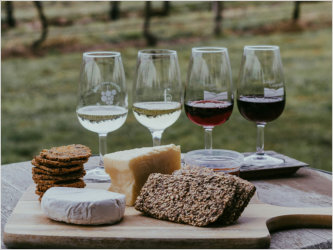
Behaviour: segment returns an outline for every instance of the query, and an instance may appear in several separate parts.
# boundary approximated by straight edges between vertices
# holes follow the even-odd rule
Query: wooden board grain
[[[114,225],[94,226],[79,226],[53,221],[47,218],[41,211],[40,204],[32,186],[26,192],[18,203],[7,223],[4,230],[4,242],[7,247],[21,248],[264,248],[269,246],[270,242],[269,230],[276,230],[280,228],[309,227],[331,227],[332,218],[331,213],[331,207],[317,208],[301,208],[281,207],[262,203],[255,196],[251,201],[236,224],[229,226],[196,227],[159,220],[144,216],[132,207],[126,207],[124,219],[119,223]],[[108,184],[102,183],[89,183],[88,188],[100,188],[107,189]]]

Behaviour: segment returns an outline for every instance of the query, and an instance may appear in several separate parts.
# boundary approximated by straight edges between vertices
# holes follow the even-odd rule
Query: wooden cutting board
[[[132,207],[127,207],[122,221],[118,224],[106,226],[79,226],[49,220],[42,212],[38,198],[34,193],[35,186],[31,186],[26,192],[18,203],[7,223],[4,230],[4,242],[8,247],[17,248],[264,248],[269,247],[270,241],[269,230],[298,227],[332,227],[332,213],[331,207],[319,208],[300,208],[282,207],[261,203],[255,195],[235,225],[225,226],[196,227],[159,220],[143,216]],[[104,183],[88,183],[88,188],[100,188],[107,189],[109,185]]]

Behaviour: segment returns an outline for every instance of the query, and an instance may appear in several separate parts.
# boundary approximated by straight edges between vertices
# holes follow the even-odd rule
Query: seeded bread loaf
[[[135,203],[135,208],[140,211],[155,218],[193,225],[194,226],[205,226],[216,221],[222,215],[224,210],[232,203],[235,192],[235,187],[231,182],[227,180],[228,184],[223,185],[222,177],[218,175],[204,175],[199,178],[190,176],[174,175],[151,174],[148,179]]]
[[[254,185],[238,177],[227,174],[218,174],[207,168],[195,167],[186,167],[176,171],[173,175],[155,174],[151,174],[142,189],[135,203],[135,208],[145,214],[154,218],[189,224],[195,226],[206,226],[215,222],[223,224],[230,224],[236,221],[241,214],[253,195],[255,191]]]
[[[172,174],[177,175],[188,175],[192,176],[205,175],[212,175],[217,174],[221,175],[224,180],[226,184],[229,179],[235,185],[236,189],[234,198],[232,202],[232,205],[226,208],[222,216],[217,221],[225,225],[234,223],[240,216],[243,211],[248,204],[254,194],[256,189],[253,184],[243,179],[233,175],[227,174],[223,172],[215,172],[211,169],[203,167],[196,167],[186,166]]]
[[[255,186],[251,183],[236,176],[225,174],[224,176],[233,180],[236,185],[236,192],[232,206],[229,207],[223,214],[219,219],[219,223],[220,222],[225,225],[231,224],[235,222],[240,216],[250,201],[256,190]]]

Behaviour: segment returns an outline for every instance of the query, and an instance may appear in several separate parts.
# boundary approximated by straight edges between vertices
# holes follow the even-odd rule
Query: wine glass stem
[[[266,123],[257,123],[257,139],[256,154],[260,156],[264,155],[264,130]]]
[[[205,133],[205,149],[212,149],[212,134],[213,128],[211,127],[204,127]]]
[[[161,144],[161,137],[162,139],[163,130],[153,130],[151,131],[153,142],[153,146],[160,146]]]
[[[99,167],[104,169],[104,162],[103,157],[107,152],[107,144],[106,142],[107,134],[99,134],[99,154],[100,156]]]

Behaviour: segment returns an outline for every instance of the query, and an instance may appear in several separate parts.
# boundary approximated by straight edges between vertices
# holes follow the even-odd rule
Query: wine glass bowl
[[[216,126],[225,123],[231,115],[233,108],[233,89],[231,75],[231,70],[227,48],[217,47],[199,47],[197,48],[192,48],[192,54],[189,67],[185,89],[185,95],[184,102],[185,112],[188,118],[194,123],[204,128],[205,132],[205,149],[212,149],[212,129]]]
[[[153,146],[160,146],[162,134],[164,130],[174,124],[181,114],[182,102],[182,87],[180,77],[180,72],[178,62],[177,52],[172,50],[162,49],[153,49],[149,50],[142,50],[138,52],[136,72],[133,89],[133,106],[132,108],[134,115],[138,122],[149,129],[153,138]]]
[[[239,77],[237,88],[237,103],[239,111],[244,118],[257,124],[257,148],[256,153],[249,156],[244,159],[245,165],[264,166],[284,164],[284,160],[272,157],[264,153],[264,128],[266,124],[278,118],[283,112],[285,105],[285,91],[283,69],[280,54],[279,46],[245,46],[243,54]]]
[[[216,126],[224,123],[228,120],[231,115],[233,108],[233,104],[227,101],[207,100],[201,100],[197,101],[188,101],[185,105],[186,114],[189,119],[194,123],[205,128],[215,127]]]
[[[86,129],[99,134],[99,156],[100,154],[99,166],[87,171],[85,180],[102,181],[110,181],[109,176],[105,173],[104,168],[103,156],[106,152],[106,140],[107,134],[120,128],[126,120],[128,111],[128,98],[126,89],[125,76],[121,56],[119,52],[100,52],[85,52],[83,55],[80,76],[77,107],[76,112],[80,124]]]

